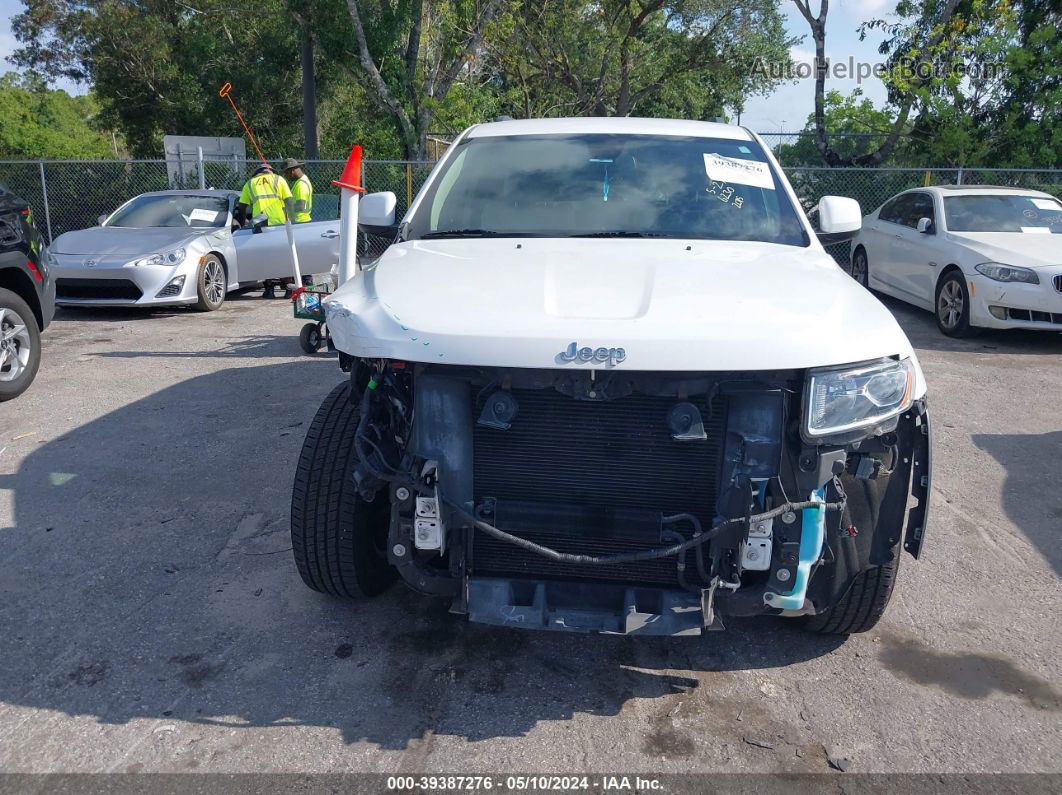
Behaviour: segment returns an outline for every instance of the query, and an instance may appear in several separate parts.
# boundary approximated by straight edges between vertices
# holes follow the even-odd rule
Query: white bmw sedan
[[[852,276],[865,286],[934,312],[941,332],[953,337],[971,336],[983,328],[1023,328],[1062,331],[1062,202],[1046,193],[1031,190],[986,186],[937,186],[910,190],[895,196],[864,218],[862,230],[852,243]]]
[[[220,308],[228,292],[238,287],[268,280],[293,280],[293,270],[285,228],[260,226],[241,228],[232,221],[237,192],[220,190],[146,192],[129,200],[107,217],[101,217],[99,226],[59,235],[49,247],[49,264],[56,281],[56,304],[68,306],[161,306],[190,305],[204,312]],[[302,273],[327,273],[338,259],[339,235],[337,219],[294,224],[293,230]]]

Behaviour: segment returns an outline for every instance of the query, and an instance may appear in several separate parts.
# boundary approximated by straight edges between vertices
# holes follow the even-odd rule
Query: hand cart
[[[298,287],[292,293],[294,318],[312,321],[302,327],[299,338],[302,350],[308,354],[314,354],[324,347],[331,349],[322,301],[331,291],[329,284]]]

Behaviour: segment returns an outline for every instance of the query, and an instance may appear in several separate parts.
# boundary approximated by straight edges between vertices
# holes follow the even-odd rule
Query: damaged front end
[[[385,493],[390,500],[386,558],[413,589],[451,599],[452,609],[482,623],[540,629],[627,634],[685,635],[722,627],[722,617],[768,614],[821,615],[837,606],[862,573],[896,562],[901,543],[916,558],[921,547],[929,495],[930,439],[925,400],[910,400],[910,373],[899,411],[873,413],[900,384],[895,361],[873,362],[830,379],[811,371],[677,373],[471,367],[349,358],[353,398],[359,405],[354,476],[361,499],[376,505]],[[859,427],[831,426],[839,395],[849,403],[870,398]]]

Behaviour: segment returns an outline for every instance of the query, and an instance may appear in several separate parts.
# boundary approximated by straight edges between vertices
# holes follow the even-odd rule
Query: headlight
[[[148,266],[171,265],[178,264],[184,260],[186,256],[186,250],[183,246],[167,252],[151,254],[137,259],[126,264],[133,266]]]
[[[45,260],[45,264],[50,267],[58,266],[58,260],[56,256],[50,251],[48,251]]]
[[[1035,271],[1028,268],[1011,266],[994,262],[987,262],[975,265],[975,270],[985,276],[996,281],[1005,282],[1018,282],[1034,284],[1039,284],[1039,278]]]
[[[808,437],[823,437],[872,426],[898,415],[911,406],[915,367],[909,358],[898,361],[893,360],[853,367],[812,370],[808,376],[805,395],[805,432]]]

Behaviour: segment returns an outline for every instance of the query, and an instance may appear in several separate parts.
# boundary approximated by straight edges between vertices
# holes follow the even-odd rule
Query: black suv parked
[[[0,402],[17,397],[30,386],[38,370],[41,353],[40,333],[50,322],[54,313],[55,288],[46,266],[47,255],[45,241],[33,226],[32,211],[26,202],[0,185]]]

